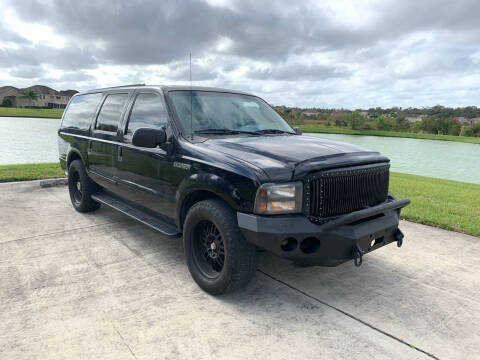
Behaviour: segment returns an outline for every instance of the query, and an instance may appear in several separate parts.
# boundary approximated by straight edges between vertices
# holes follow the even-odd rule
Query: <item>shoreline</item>
[[[293,124],[291,125],[300,127],[305,134],[310,133],[315,133],[336,134],[345,135],[368,136],[390,137],[399,138],[408,138],[428,140],[444,141],[459,142],[463,143],[480,144],[480,137],[469,137],[449,135],[439,135],[424,133],[395,132],[391,131],[367,130],[354,130],[346,128],[333,127],[327,127],[312,125],[297,125]]]
[[[369,136],[404,138],[422,139],[427,140],[447,141],[467,143],[476,144],[480,144],[480,137],[469,137],[449,135],[438,135],[426,133],[397,132],[391,131],[369,130],[354,130],[344,127],[329,126],[302,124],[292,124],[290,125],[300,127],[304,133],[316,133],[337,134],[346,135]],[[63,113],[63,109],[40,109],[18,108],[10,108],[0,107],[0,117],[23,118],[44,118],[61,119]]]
[[[63,109],[45,109],[23,108],[0,107],[0,117],[4,117],[33,118],[41,118],[39,119],[45,118],[60,119],[63,114]]]

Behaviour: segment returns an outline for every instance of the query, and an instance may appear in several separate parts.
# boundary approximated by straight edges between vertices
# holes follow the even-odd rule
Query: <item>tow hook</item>
[[[397,246],[400,248],[401,247],[403,243],[404,235],[400,229],[397,229],[395,234],[395,238],[397,242]]]
[[[362,257],[364,253],[364,252],[357,243],[354,247],[352,253],[352,254],[355,266],[359,267],[361,266],[363,261]]]

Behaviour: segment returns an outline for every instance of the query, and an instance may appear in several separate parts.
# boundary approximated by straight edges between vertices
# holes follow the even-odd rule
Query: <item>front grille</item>
[[[389,177],[389,164],[375,164],[373,165],[361,166],[349,168],[328,170],[312,174],[307,178],[305,194],[306,206],[311,218],[315,219],[332,217],[348,213],[379,204],[385,201],[388,195]]]

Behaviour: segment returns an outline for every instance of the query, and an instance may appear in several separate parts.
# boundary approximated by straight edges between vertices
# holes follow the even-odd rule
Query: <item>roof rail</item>
[[[129,87],[140,86],[144,86],[147,84],[143,83],[138,83],[140,84],[132,84],[116,86],[101,88],[104,89],[111,89],[118,88]]]
[[[142,83],[140,84],[133,84],[117,86],[107,87],[104,88],[92,89],[84,92],[87,93],[101,91],[107,90],[109,89],[113,89],[129,87],[141,86],[145,86],[147,84]]]

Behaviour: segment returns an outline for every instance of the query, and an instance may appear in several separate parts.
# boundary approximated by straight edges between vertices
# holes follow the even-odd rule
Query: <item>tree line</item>
[[[480,109],[475,106],[471,106],[460,108],[451,108],[438,105],[431,108],[400,108],[396,107],[385,109],[377,107],[366,110],[324,109],[313,108],[307,109],[280,106],[274,107],[282,117],[290,123],[295,125],[306,124],[314,125],[344,127],[356,130],[374,130],[404,132],[409,132],[452,135],[457,136],[469,136],[480,137]]]

